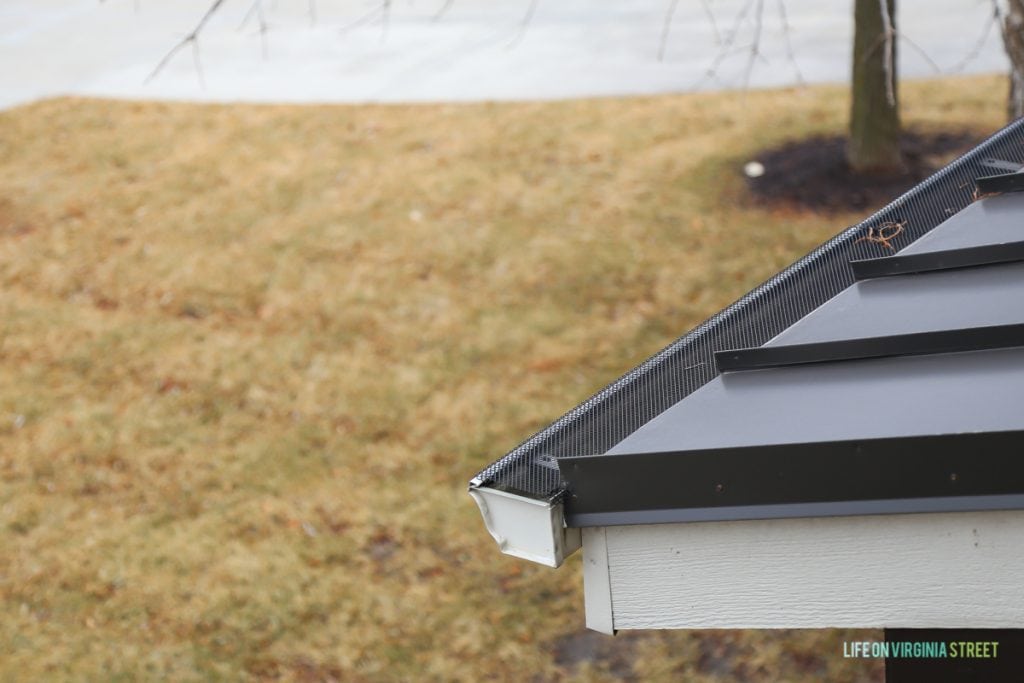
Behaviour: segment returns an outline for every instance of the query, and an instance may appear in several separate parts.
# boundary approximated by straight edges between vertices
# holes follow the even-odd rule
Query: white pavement
[[[705,7],[713,10],[720,39],[726,43],[747,0],[678,0],[663,62],[657,58],[664,19],[672,0],[540,0],[527,30],[521,29],[532,0],[453,0],[442,18],[434,18],[447,0],[401,0],[391,3],[388,23],[381,22],[381,0],[273,0],[263,3],[267,30],[263,44],[255,15],[240,28],[254,0],[226,0],[200,39],[201,80],[190,49],[182,50],[155,79],[145,81],[163,55],[194,27],[211,0],[0,0],[0,108],[54,95],[75,94],[144,99],[279,102],[374,102],[539,99],[660,93],[742,87],[755,25],[752,11],[744,18],[714,79],[705,75],[721,49]],[[1006,71],[1007,62],[996,30],[975,50],[992,13],[988,0],[900,0],[898,21],[907,38],[899,47],[901,76],[919,78],[936,72],[913,45],[926,52],[944,73]],[[795,61],[807,82],[841,82],[849,79],[852,0],[784,0]],[[765,0],[761,57],[753,63],[748,86],[757,88],[793,84],[797,80],[780,28],[780,0]],[[958,64],[976,51],[966,67]]]

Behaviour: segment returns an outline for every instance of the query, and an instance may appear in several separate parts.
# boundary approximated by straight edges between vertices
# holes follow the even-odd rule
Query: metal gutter
[[[559,567],[565,559],[582,546],[580,529],[566,527],[562,500],[538,500],[488,487],[479,478],[470,482],[469,493],[477,503],[488,531],[495,540],[503,553],[552,567]]]

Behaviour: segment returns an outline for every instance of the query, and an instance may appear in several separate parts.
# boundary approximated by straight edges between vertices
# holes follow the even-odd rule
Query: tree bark
[[[896,65],[895,0],[855,0],[855,25],[852,85],[852,103],[847,158],[852,169],[859,173],[887,173],[900,172],[904,168],[900,151],[900,129]]]
[[[1008,0],[1008,10],[1003,22],[1002,35],[1005,48],[1011,64],[1009,83],[1008,108],[1008,119],[1012,120],[1024,116],[1024,0]]]

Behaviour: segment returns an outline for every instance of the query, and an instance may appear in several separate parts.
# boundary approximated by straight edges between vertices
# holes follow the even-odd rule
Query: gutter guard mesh
[[[905,222],[904,230],[891,241],[897,251],[912,243],[973,202],[974,180],[992,173],[982,162],[994,158],[1024,165],[1024,120],[1020,118],[860,223],[843,231],[618,379],[481,471],[472,482],[541,500],[559,499],[564,491],[555,459],[604,453],[652,419],[717,376],[714,352],[728,349],[761,346],[856,281],[849,261],[877,256],[877,247],[859,239],[871,228],[886,222]]]

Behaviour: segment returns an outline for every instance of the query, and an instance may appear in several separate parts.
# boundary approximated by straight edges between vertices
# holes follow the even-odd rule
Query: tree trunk
[[[1024,0],[1008,0],[1008,11],[1004,19],[1002,30],[1003,42],[1011,64],[1008,104],[1008,117],[1011,121],[1024,115]]]
[[[855,0],[855,25],[852,85],[852,106],[847,156],[851,168],[857,173],[892,173],[904,170],[900,149],[900,127],[898,106],[896,66],[895,0]],[[883,5],[887,15],[883,14]]]

